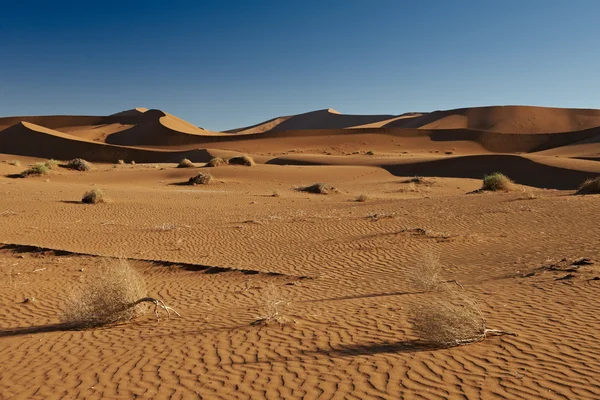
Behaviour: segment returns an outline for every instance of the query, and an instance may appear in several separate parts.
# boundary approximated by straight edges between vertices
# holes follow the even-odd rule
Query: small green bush
[[[83,159],[79,158],[77,158],[68,162],[66,166],[67,168],[79,171],[89,171],[93,169],[93,165],[87,161]]]
[[[510,190],[513,186],[513,182],[509,178],[500,172],[496,172],[489,175],[485,175],[483,181],[483,185],[481,190],[494,191],[499,191],[501,190],[506,191]]]
[[[46,175],[50,170],[50,169],[46,163],[43,163],[39,162],[41,163],[36,163],[28,169],[24,171],[20,174],[20,177],[24,178],[30,176],[37,176]]]
[[[87,192],[86,192],[82,198],[82,202],[88,204],[95,204],[102,203],[106,200],[104,198],[104,194],[102,190],[98,188],[95,188],[91,190]]]
[[[235,165],[254,166],[255,164],[253,158],[247,155],[242,155],[244,156],[239,156],[233,157],[228,160],[229,165]]]

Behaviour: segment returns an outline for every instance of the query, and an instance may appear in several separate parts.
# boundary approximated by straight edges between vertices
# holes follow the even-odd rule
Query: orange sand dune
[[[20,122],[15,125],[0,132],[0,148],[2,152],[26,156],[62,159],[69,159],[79,157],[94,161],[116,162],[118,160],[135,160],[139,162],[175,162],[187,157],[195,161],[208,161],[211,157],[205,150],[169,151],[151,150],[111,145],[78,138],[74,136],[27,122]]]
[[[433,129],[457,129],[461,128],[506,133],[554,133],[583,130],[600,126],[600,110],[555,108],[524,106],[493,106],[489,107],[478,107],[434,112],[410,119],[401,119],[391,122],[384,126],[391,127]]]

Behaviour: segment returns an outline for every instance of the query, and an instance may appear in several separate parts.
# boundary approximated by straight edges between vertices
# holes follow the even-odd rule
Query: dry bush
[[[67,168],[79,171],[89,171],[93,169],[93,165],[87,161],[83,159],[79,158],[77,158],[68,162],[66,165]]]
[[[218,166],[227,164],[227,160],[224,159],[220,157],[213,157],[206,165],[206,167],[216,167]]]
[[[195,166],[189,159],[185,158],[180,161],[177,167],[178,168],[194,168]]]
[[[87,276],[83,286],[73,293],[66,303],[64,312],[62,316],[62,322],[86,326],[96,326],[127,321],[146,312],[149,308],[144,304],[134,304],[139,300],[145,298],[148,293],[144,279],[136,270],[132,268],[126,260],[121,259],[117,261],[107,262],[95,269]]]
[[[37,176],[46,175],[50,170],[50,168],[44,163],[36,163],[31,166],[31,167],[24,171],[19,175],[22,179],[23,178],[30,176]]]
[[[209,184],[213,181],[213,177],[210,174],[201,172],[195,176],[190,178],[187,183],[188,185]]]
[[[366,194],[362,194],[358,196],[357,196],[355,200],[358,202],[364,202],[368,201],[368,196]]]
[[[281,325],[290,322],[290,319],[287,315],[286,309],[290,303],[284,299],[282,294],[278,287],[274,284],[270,283],[263,292],[261,299],[262,299],[262,303],[259,309],[260,313],[261,313],[251,325],[267,325],[275,322]]]
[[[235,165],[254,166],[255,164],[253,158],[247,155],[241,155],[243,156],[238,156],[230,158],[227,162],[231,165]]]
[[[132,165],[136,165],[136,163],[133,159],[130,163]]]
[[[415,265],[415,267],[408,270],[407,274],[407,278],[412,287],[420,291],[430,291],[438,289],[447,283],[446,282],[442,274],[442,266],[438,257],[430,253],[423,254],[419,263]]]
[[[104,194],[102,190],[98,188],[94,188],[84,194],[81,201],[84,203],[89,204],[96,204],[105,202]]]
[[[577,194],[583,194],[581,195],[590,194],[600,194],[600,176],[597,177],[592,179],[589,179],[585,181],[585,182],[580,185],[576,193]]]
[[[309,186],[301,187],[297,188],[298,191],[301,191],[309,193],[318,194],[324,194],[337,193],[338,191],[337,189],[332,186],[325,183],[316,183],[314,184]]]
[[[512,189],[514,184],[508,177],[503,174],[499,172],[495,172],[485,176],[483,180],[483,185],[481,190],[492,191],[498,191],[500,190],[507,191]]]
[[[374,155],[375,154],[374,151],[370,150],[371,151],[368,151],[364,154],[369,155]]]
[[[445,290],[434,293],[412,307],[412,320],[415,332],[419,338],[435,345],[450,346],[470,343],[484,339],[486,333],[485,320],[481,311],[474,300],[461,293],[459,289],[446,284]]]
[[[120,158],[117,162],[117,164],[121,165],[125,164],[125,161],[121,159]]]
[[[50,170],[52,170],[58,166],[59,164],[58,160],[50,159],[46,161],[45,164]]]
[[[18,160],[10,160],[12,161],[8,161],[8,164],[12,166],[16,166],[19,167],[21,166],[21,162]]]

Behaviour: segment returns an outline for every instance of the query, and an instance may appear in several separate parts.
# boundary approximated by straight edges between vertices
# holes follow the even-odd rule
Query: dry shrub
[[[136,163],[133,159],[130,163],[132,165],[136,165]]]
[[[195,166],[189,159],[185,158],[180,161],[177,167],[178,168],[194,168]]]
[[[82,198],[82,202],[88,204],[96,204],[105,202],[104,194],[102,190],[98,188],[95,188],[85,193]]]
[[[337,189],[332,186],[325,183],[316,183],[314,184],[309,186],[301,187],[297,188],[297,190],[309,193],[318,194],[324,194],[337,193],[338,191]]]
[[[227,162],[231,165],[235,165],[254,166],[255,164],[253,158],[247,155],[241,155],[243,156],[238,156],[230,158]]]
[[[206,165],[206,167],[216,167],[218,166],[227,164],[227,160],[224,159],[220,157],[213,157]]]
[[[51,170],[55,169],[59,164],[58,160],[50,159],[45,162],[45,165]]]
[[[501,190],[506,191],[511,190],[514,184],[508,177],[503,174],[499,172],[496,172],[489,175],[485,175],[483,181],[483,185],[481,190],[493,191],[497,191]]]
[[[267,325],[275,322],[281,325],[291,321],[287,315],[286,309],[290,303],[284,299],[282,294],[278,287],[274,284],[270,283],[263,292],[261,299],[262,299],[262,303],[259,309],[261,313],[251,325]]]
[[[368,196],[366,194],[362,194],[358,196],[357,195],[356,200],[358,202],[366,202],[368,200]]]
[[[77,158],[68,162],[66,166],[67,168],[79,171],[89,171],[93,169],[93,165],[87,161],[83,159],[79,158]]]
[[[420,291],[430,291],[438,289],[446,284],[442,274],[442,266],[438,257],[430,253],[423,254],[419,263],[415,267],[408,270],[407,274],[407,278],[412,287]]]
[[[600,194],[600,176],[597,177],[592,179],[589,179],[585,181],[585,182],[580,185],[576,193],[577,194],[583,194],[581,195],[590,194]]]
[[[464,344],[485,339],[486,330],[484,317],[476,302],[462,293],[458,287],[454,288],[447,283],[444,291],[433,293],[421,302],[412,307],[412,320],[415,332],[419,338],[436,345],[449,346]]]
[[[12,161],[8,161],[8,164],[12,166],[16,166],[19,167],[21,166],[21,162],[18,160],[10,160]]]
[[[61,322],[86,326],[95,326],[128,321],[144,313],[148,309],[146,305],[134,303],[148,295],[144,278],[123,259],[105,262],[87,276],[82,287],[73,293],[66,303]]]
[[[22,172],[19,176],[23,178],[30,176],[37,176],[46,175],[50,170],[50,169],[46,163],[35,163],[28,169]]]
[[[189,185],[209,184],[213,181],[213,177],[210,174],[201,172],[195,176],[190,178],[187,183]]]
[[[120,158],[117,162],[117,164],[121,165],[125,164],[125,161],[121,159]]]

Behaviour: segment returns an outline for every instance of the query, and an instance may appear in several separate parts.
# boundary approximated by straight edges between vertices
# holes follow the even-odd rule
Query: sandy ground
[[[596,315],[600,305],[600,195],[575,196],[575,188],[588,177],[600,175],[594,139],[562,146],[554,139],[551,153],[533,151],[523,154],[491,151],[486,140],[436,141],[430,126],[422,129],[426,136],[411,131],[343,133],[353,126],[403,121],[424,116],[365,116],[356,120],[327,109],[316,116],[333,115],[326,131],[269,132],[278,125],[302,122],[302,116],[285,117],[238,131],[254,130],[254,141],[241,137],[202,147],[203,157],[250,151],[259,163],[253,167],[234,166],[179,168],[172,162],[117,164],[97,162],[93,171],[79,172],[59,167],[42,177],[10,178],[39,159],[18,153],[0,156],[0,399],[199,399],[317,398],[322,399],[600,399],[600,321]],[[150,312],[131,322],[92,329],[67,330],[59,325],[70,295],[109,257],[124,258],[145,277],[149,295],[163,300],[182,315],[156,321]],[[432,301],[435,293],[416,289],[408,277],[433,255],[439,257],[444,279],[459,281],[465,293],[477,301],[489,328],[508,330],[519,336],[491,337],[482,342],[449,348],[429,343],[418,336],[411,319],[411,307]],[[8,121],[10,138],[32,131],[64,140],[80,141],[77,151],[115,145],[96,139],[126,132],[148,110],[136,109],[108,117],[121,122],[84,119],[78,122],[87,133],[72,140],[65,123],[53,117],[53,126]],[[512,191],[472,193],[481,186],[481,176],[500,169],[518,182]],[[179,124],[181,134],[207,138],[213,135],[165,113],[158,113],[166,130]],[[138,147],[139,155],[201,151],[182,143],[164,147]],[[299,192],[296,187],[324,181],[338,189],[338,193],[322,195]],[[80,204],[82,194],[94,186],[102,189],[109,201],[94,205]],[[254,325],[276,301],[284,324]],[[209,171],[216,181],[208,185],[179,186],[196,173]],[[462,117],[483,123],[471,112],[458,110],[441,116],[456,123]],[[590,120],[596,114],[587,111],[575,124]],[[413,175],[426,177],[419,183],[409,182]]]

